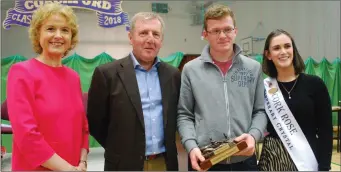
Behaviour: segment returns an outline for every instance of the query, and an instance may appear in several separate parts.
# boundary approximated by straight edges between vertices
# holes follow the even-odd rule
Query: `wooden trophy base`
[[[214,165],[229,157],[230,157],[236,153],[245,149],[248,147],[247,143],[244,141],[243,141],[236,143],[232,142],[228,143],[222,143],[217,149],[210,151],[212,152],[207,153],[204,155],[205,159],[206,160],[200,163],[200,168],[204,170],[208,170],[210,168]]]

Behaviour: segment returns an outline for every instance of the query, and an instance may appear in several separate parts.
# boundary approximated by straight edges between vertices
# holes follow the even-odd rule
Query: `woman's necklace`
[[[289,92],[284,85],[280,82],[279,82],[283,87],[288,94],[290,100],[291,98],[290,92],[291,94],[291,92],[295,86],[297,82],[298,78],[298,77],[297,75],[296,80],[294,84],[290,90]]]

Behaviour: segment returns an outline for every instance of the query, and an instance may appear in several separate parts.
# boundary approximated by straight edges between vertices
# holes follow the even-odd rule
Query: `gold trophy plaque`
[[[229,157],[230,157],[236,153],[245,149],[249,146],[247,144],[245,141],[237,142],[225,140],[223,141],[211,141],[211,144],[208,145],[201,148],[200,149],[202,153],[206,160],[200,163],[200,168],[204,170],[208,170],[210,168],[214,165]]]

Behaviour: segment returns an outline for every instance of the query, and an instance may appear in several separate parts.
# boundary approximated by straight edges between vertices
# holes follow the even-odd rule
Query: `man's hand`
[[[254,137],[249,134],[245,133],[244,133],[238,137],[234,139],[234,141],[239,142],[243,140],[247,143],[248,147],[245,149],[235,154],[234,155],[234,156],[238,155],[236,156],[250,156],[254,154],[255,150],[255,141]]]
[[[203,169],[201,169],[198,162],[200,161],[201,162],[205,161],[205,158],[203,157],[201,152],[199,148],[193,148],[190,152],[189,154],[191,163],[193,169],[199,171],[203,171]]]

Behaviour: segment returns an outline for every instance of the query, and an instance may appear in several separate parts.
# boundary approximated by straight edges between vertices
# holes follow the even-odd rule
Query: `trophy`
[[[214,165],[242,150],[246,149],[248,145],[245,141],[235,142],[231,140],[226,139],[221,141],[212,141],[212,138],[211,140],[211,144],[208,145],[201,148],[200,149],[205,159],[206,160],[200,163],[200,168],[204,170],[208,170],[210,168]]]

